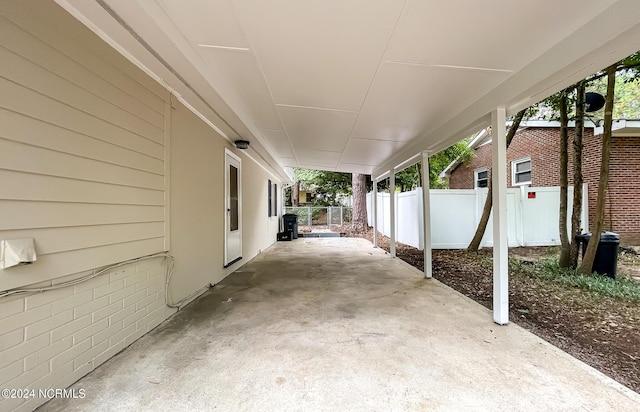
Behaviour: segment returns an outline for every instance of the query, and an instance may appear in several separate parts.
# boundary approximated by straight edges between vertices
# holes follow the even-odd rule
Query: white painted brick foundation
[[[48,400],[36,397],[39,389],[64,389],[107,360],[168,318],[175,310],[166,306],[164,300],[165,268],[162,257],[130,264],[77,285],[31,295],[0,298],[0,389],[35,389],[36,399],[0,399],[0,410],[30,411]]]

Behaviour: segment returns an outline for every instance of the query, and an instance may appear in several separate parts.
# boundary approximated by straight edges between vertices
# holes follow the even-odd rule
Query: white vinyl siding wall
[[[35,264],[0,271],[0,289],[4,290],[53,279],[136,257],[162,251],[166,249],[165,132],[165,108],[168,93],[77,23],[71,27],[63,23],[71,18],[58,8],[47,3],[29,2],[25,8],[10,2],[2,5],[0,21],[0,152],[0,239],[30,237],[35,239],[38,260]]]

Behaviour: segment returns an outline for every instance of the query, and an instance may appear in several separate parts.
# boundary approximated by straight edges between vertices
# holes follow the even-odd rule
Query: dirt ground
[[[512,271],[509,281],[510,301],[510,320],[537,335],[637,392],[640,393],[640,305],[601,296],[586,290],[565,286]],[[433,275],[437,279],[488,308],[492,308],[492,249],[483,249],[477,255],[461,250],[433,250]],[[618,275],[640,276],[640,257],[635,249],[623,248],[619,256]],[[526,264],[544,256],[557,255],[559,249],[552,247],[510,248],[510,257],[516,256]],[[396,253],[399,258],[422,270],[423,266],[423,251],[397,242]],[[362,234],[350,233],[347,227],[333,229],[351,236],[363,237],[372,241],[372,231]],[[378,245],[389,252],[389,239],[378,233]]]

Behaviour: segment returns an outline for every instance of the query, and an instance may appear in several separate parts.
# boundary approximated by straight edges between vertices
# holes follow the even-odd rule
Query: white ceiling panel
[[[250,47],[235,17],[230,3],[226,0],[187,0],[157,0],[165,10],[167,14],[178,26],[186,38],[190,39],[196,45],[201,44],[226,47],[246,48]]]
[[[278,106],[279,111],[287,132],[291,136],[295,137],[293,143],[294,149],[309,149],[340,152],[344,149],[358,114],[353,112],[313,109],[283,106]]]
[[[347,110],[359,110],[403,6],[404,0],[371,1],[367,0],[324,0],[320,1],[260,0],[238,0],[233,2],[237,14],[260,60],[276,103]]]
[[[392,154],[398,149],[402,147],[404,143],[376,140],[370,140],[351,138],[348,143],[341,160],[341,164],[352,164],[374,166],[378,165]]]
[[[250,52],[208,48],[199,48],[199,53],[209,65],[212,71],[218,74],[222,80],[232,87],[238,95],[242,104],[258,128],[279,130],[283,129],[268,88],[260,71],[254,54]]]
[[[317,150],[295,149],[296,156],[301,167],[307,167],[328,170],[334,170],[337,166],[342,154],[341,152],[334,152]]]
[[[366,174],[370,174],[371,172],[370,166],[356,165],[352,164],[340,163],[339,168],[340,171],[344,172],[357,173]]]
[[[230,140],[241,138],[250,140],[264,162],[277,169],[284,165],[380,174],[424,151],[437,151],[490,124],[490,113],[498,107],[505,107],[509,115],[568,86],[640,49],[640,0],[538,0],[532,1],[478,0],[212,0],[100,0],[56,0],[60,4],[147,73],[179,95],[183,101]]]
[[[387,59],[432,64],[514,70],[519,69],[559,39],[563,38],[585,22],[578,19],[568,20],[567,16],[577,12],[586,15],[593,15],[608,7],[617,0],[586,0],[579,2],[551,0],[520,1],[484,0],[480,2],[465,0],[409,0],[386,53]]]
[[[284,157],[280,158],[281,162],[281,165],[284,167],[299,167],[299,165],[298,161],[294,158],[291,158]]]
[[[262,134],[270,144],[275,151],[276,151],[277,155],[283,158],[293,158],[295,157],[292,149],[286,134],[284,131],[274,130],[261,130]]]
[[[408,141],[418,136],[428,128],[437,126],[446,120],[449,108],[456,104],[470,104],[509,76],[508,73],[491,71],[456,69],[403,64],[385,63],[378,72],[369,95],[351,136],[359,138],[398,141]]]

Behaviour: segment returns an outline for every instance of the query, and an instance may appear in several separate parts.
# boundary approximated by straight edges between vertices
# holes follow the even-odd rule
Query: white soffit
[[[233,2],[237,15],[259,58],[276,104],[316,107],[356,111],[360,109],[368,89],[403,6],[404,0],[391,0],[371,2],[371,0],[321,0],[315,1],[265,0],[239,0]]]
[[[234,134],[250,140],[272,167],[297,166],[380,174],[420,152],[440,150],[489,124],[490,112],[500,105],[512,112],[533,103],[640,49],[640,0],[538,0],[534,1],[404,0],[189,0],[95,0],[56,0],[104,37],[172,85],[190,104],[217,125],[224,118],[221,128],[233,138]],[[156,54],[143,52],[138,38],[151,45]],[[123,27],[139,36],[123,36]],[[183,78],[195,92],[179,85]]]
[[[458,104],[470,104],[507,78],[510,73],[501,71],[493,71],[400,63],[393,61],[384,61],[372,86],[368,97],[358,119],[352,137],[398,141],[409,141],[452,114],[450,108]]]
[[[340,152],[344,149],[358,114],[354,112],[284,106],[277,106],[286,127],[287,133],[291,136],[295,136],[293,143],[294,149],[310,149]]]
[[[341,156],[341,152],[335,152],[318,150],[300,149],[295,149],[296,156],[299,161],[300,167],[313,168],[311,169],[335,170],[339,162]]]
[[[269,142],[279,158],[294,158],[293,149],[292,149],[286,134],[283,130],[266,130],[262,129],[261,132],[265,139]]]

